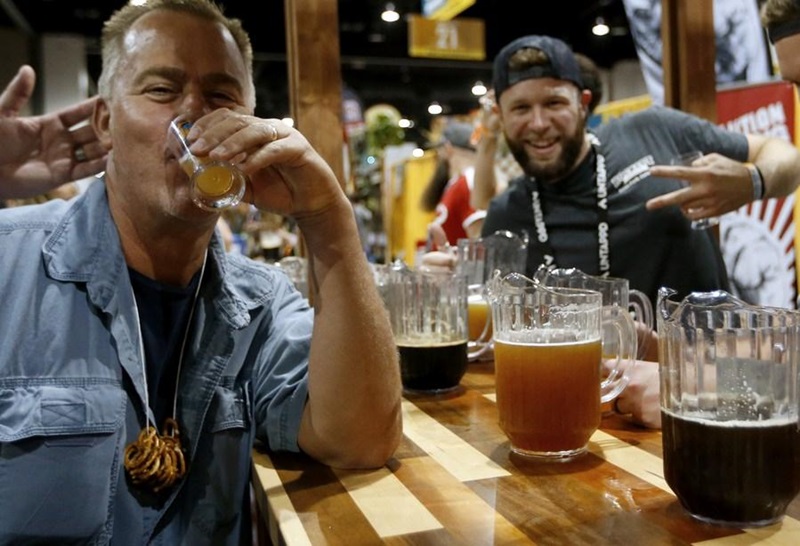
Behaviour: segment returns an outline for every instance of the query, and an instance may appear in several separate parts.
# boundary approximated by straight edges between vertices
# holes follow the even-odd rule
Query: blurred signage
[[[726,265],[733,294],[749,303],[777,307],[796,308],[797,282],[797,257],[798,236],[795,219],[798,191],[786,197],[766,199],[748,203],[733,213],[722,216],[720,226],[720,245]],[[794,85],[783,81],[744,85],[717,91],[717,123],[728,130],[744,133],[776,137],[797,144],[797,137],[794,133],[797,115]]]
[[[430,19],[446,21],[451,19],[469,7],[475,4],[475,0],[422,0],[422,12],[425,17]]]
[[[483,20],[471,18],[463,18],[444,21],[428,19],[417,15],[411,15],[409,19],[409,56],[414,57],[439,58],[469,60],[482,60],[486,59],[485,42],[485,26]]]

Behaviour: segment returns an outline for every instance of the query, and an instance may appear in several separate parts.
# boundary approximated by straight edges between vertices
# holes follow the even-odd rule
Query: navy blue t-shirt
[[[154,413],[158,430],[162,433],[162,427],[165,419],[172,416],[181,347],[185,336],[194,296],[200,276],[199,271],[187,287],[178,287],[167,285],[148,278],[129,268],[130,277],[139,313],[143,341],[150,406]]]

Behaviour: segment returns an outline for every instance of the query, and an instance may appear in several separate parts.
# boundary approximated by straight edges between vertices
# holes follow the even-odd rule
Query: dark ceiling
[[[354,90],[366,107],[379,103],[390,103],[422,127],[427,127],[426,105],[434,99],[445,107],[445,113],[466,113],[477,105],[477,101],[470,93],[471,84],[478,79],[488,84],[491,80],[491,60],[503,45],[517,37],[527,34],[547,34],[560,37],[604,67],[609,67],[619,60],[635,58],[636,54],[628,28],[622,0],[561,0],[554,2],[523,0],[478,0],[458,17],[481,18],[485,23],[486,61],[465,61],[412,58],[408,56],[408,35],[403,15],[421,12],[420,0],[393,0],[402,19],[393,25],[380,20],[380,12],[385,4],[384,0],[338,0],[342,76],[344,84]],[[280,0],[220,0],[227,14],[241,19],[251,35],[256,56],[259,114],[280,117],[288,114],[284,18],[284,3]],[[12,27],[36,35],[43,33],[76,33],[88,37],[89,74],[95,78],[99,70],[98,37],[104,20],[116,9],[124,4],[126,0],[0,0],[0,27]],[[589,29],[598,15],[603,16],[612,28],[612,33],[604,37],[594,37]]]

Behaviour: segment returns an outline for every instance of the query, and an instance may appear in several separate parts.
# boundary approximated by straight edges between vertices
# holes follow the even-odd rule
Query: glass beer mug
[[[466,371],[469,357],[476,356],[468,351],[467,302],[467,285],[465,275],[449,270],[410,269],[402,260],[392,264],[388,276],[383,280],[382,293],[388,309],[400,358],[402,384],[405,393],[445,393],[457,389]]]
[[[468,308],[469,346],[478,356],[471,358],[492,359],[492,338],[491,313],[484,292],[485,283],[496,270],[503,275],[513,272],[525,272],[528,238],[519,236],[507,230],[501,230],[485,237],[459,239],[456,248],[456,270],[466,276],[468,285]]]
[[[635,326],[628,312],[604,313],[601,293],[593,290],[545,286],[518,273],[512,273],[503,277],[498,274],[487,284],[487,293],[492,310],[494,340],[496,395],[500,426],[509,438],[512,451],[521,455],[552,461],[567,461],[585,453],[591,436],[599,427],[601,420],[601,404],[614,399],[627,384],[629,367],[633,364],[636,342]],[[610,349],[606,347],[608,340],[602,333],[606,326],[617,333]],[[604,358],[608,360],[609,376],[602,373]]]
[[[661,287],[656,307],[659,336],[660,390],[664,473],[666,480],[685,509],[695,518],[710,523],[740,527],[751,527],[772,524],[783,518],[788,505],[800,491],[800,430],[798,426],[798,343],[800,339],[800,312],[750,305],[723,291],[693,293],[680,300],[673,289]]]
[[[630,311],[635,322],[644,325],[649,333],[654,327],[653,307],[650,299],[641,291],[629,288],[629,282],[626,278],[596,276],[590,275],[576,268],[557,268],[550,266],[541,265],[534,274],[534,279],[548,286],[554,286],[589,289],[601,292],[604,306],[615,306]],[[637,341],[637,355],[640,359],[646,356],[650,335],[641,335]]]

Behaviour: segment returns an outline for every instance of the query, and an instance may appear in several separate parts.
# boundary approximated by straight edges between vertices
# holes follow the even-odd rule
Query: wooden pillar
[[[662,62],[663,68],[664,104],[709,120],[716,123],[716,85],[715,64],[716,54],[713,12],[713,0],[662,0],[662,18],[661,27],[663,50]]]
[[[341,116],[342,102],[342,86],[337,2],[332,0],[285,0],[289,94],[291,114],[297,127],[332,168],[344,188],[344,136]]]
[[[287,55],[290,111],[296,126],[331,167],[343,188],[345,187],[344,170],[344,132],[341,115],[342,107],[342,86],[337,2],[332,0],[285,0],[285,20],[287,39]],[[309,300],[313,303],[316,288],[312,267],[308,267]],[[301,236],[299,243],[299,255],[306,256],[305,244]]]

